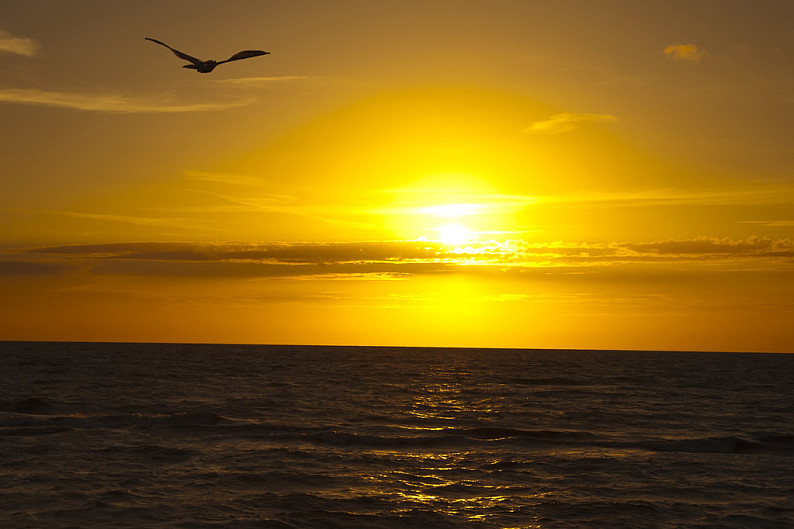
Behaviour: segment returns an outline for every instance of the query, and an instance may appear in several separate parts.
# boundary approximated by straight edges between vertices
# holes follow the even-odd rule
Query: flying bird
[[[270,52],[258,50],[247,50],[241,51],[222,61],[209,60],[203,61],[179,51],[156,39],[146,37],[145,39],[161,45],[169,49],[178,57],[191,63],[183,66],[183,68],[195,69],[200,73],[209,73],[217,66],[224,63],[264,55],[269,54]]]

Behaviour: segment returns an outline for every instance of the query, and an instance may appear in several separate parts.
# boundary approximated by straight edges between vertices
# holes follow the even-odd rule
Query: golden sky
[[[703,350],[792,352],[794,309],[794,2],[457,0],[221,1],[11,1],[0,4],[0,339]],[[208,75],[181,68],[184,61],[143,37],[152,37],[202,59],[222,60],[243,49],[265,49],[272,54],[224,64]]]

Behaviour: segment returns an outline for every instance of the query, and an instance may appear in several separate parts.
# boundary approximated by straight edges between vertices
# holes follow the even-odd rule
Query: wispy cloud
[[[189,170],[184,172],[185,179],[192,181],[220,183],[227,185],[232,184],[246,186],[263,186],[265,183],[261,177],[244,174],[223,172],[214,172]]]
[[[536,202],[548,204],[578,204],[593,207],[629,207],[683,205],[744,205],[789,204],[794,198],[794,190],[791,186],[773,185],[764,186],[730,189],[678,189],[672,188],[652,189],[623,192],[574,194],[542,196],[536,197]]]
[[[113,113],[171,113],[219,110],[239,107],[249,104],[251,100],[241,99],[219,103],[179,103],[168,101],[166,97],[161,100],[140,98],[136,99],[121,95],[108,93],[86,94],[43,90],[32,88],[26,89],[0,89],[0,102],[52,107],[65,108],[87,111]]]
[[[61,216],[65,216],[83,219],[139,225],[147,226],[176,227],[188,229],[201,229],[196,224],[195,220],[189,219],[151,217],[124,215],[113,214],[91,213],[68,211],[44,211],[40,213],[46,213]]]
[[[673,60],[697,63],[701,61],[707,54],[705,51],[694,44],[683,44],[677,43],[665,47],[663,51],[667,57]]]
[[[216,84],[226,84],[250,86],[263,86],[275,84],[281,84],[285,83],[306,81],[319,79],[319,78],[307,76],[262,76],[258,77],[238,78],[213,80]]]
[[[520,131],[527,134],[556,134],[570,131],[576,129],[580,124],[588,122],[615,122],[617,118],[608,114],[578,113],[562,113],[551,116],[548,120],[537,121],[527,128]]]
[[[740,221],[741,223],[748,224],[755,224],[770,227],[794,227],[794,220],[750,220],[746,221]]]
[[[285,212],[285,208],[296,205],[299,200],[296,195],[286,192],[278,194],[271,191],[274,187],[286,188],[287,186],[273,184],[257,176],[236,173],[199,171],[189,170],[184,173],[185,180],[190,183],[203,184],[219,184],[225,191],[221,192],[187,186],[185,190],[212,196],[220,199],[226,204],[235,204],[239,210],[268,211],[278,211]],[[243,187],[243,191],[236,193],[230,192],[229,187]]]
[[[10,53],[27,56],[34,56],[38,49],[38,45],[33,39],[14,36],[1,29],[0,30],[0,53]]]

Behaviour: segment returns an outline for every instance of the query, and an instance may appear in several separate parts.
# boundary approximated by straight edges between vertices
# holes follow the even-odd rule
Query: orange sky
[[[287,343],[552,348],[605,348],[792,352],[794,308],[794,5],[787,2],[466,1],[197,2],[8,2],[0,6],[0,253],[0,339]],[[196,57],[222,59],[242,49],[266,49],[272,54],[223,65],[208,75],[181,68],[183,61],[143,37],[154,37]]]

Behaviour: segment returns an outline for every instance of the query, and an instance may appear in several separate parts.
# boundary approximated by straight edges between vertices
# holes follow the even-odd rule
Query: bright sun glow
[[[464,226],[454,223],[449,223],[437,228],[441,242],[447,245],[459,245],[468,242],[472,236],[472,232]]]

